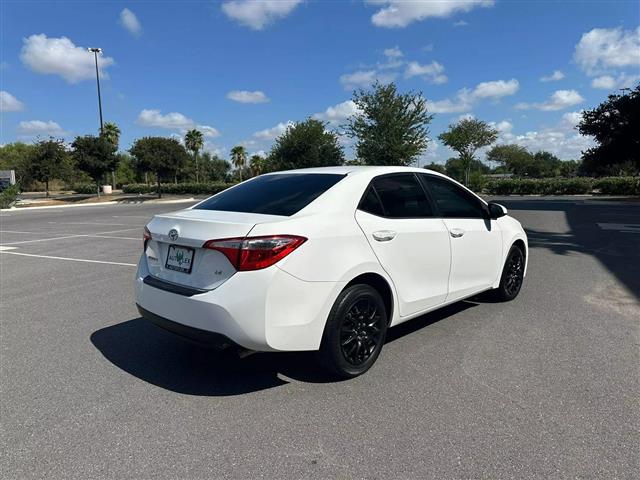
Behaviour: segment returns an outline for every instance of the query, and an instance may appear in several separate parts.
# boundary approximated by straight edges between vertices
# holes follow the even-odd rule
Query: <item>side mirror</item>
[[[492,202],[488,204],[489,211],[489,215],[491,219],[497,219],[506,215],[507,215],[507,209],[503,205],[496,203]]]

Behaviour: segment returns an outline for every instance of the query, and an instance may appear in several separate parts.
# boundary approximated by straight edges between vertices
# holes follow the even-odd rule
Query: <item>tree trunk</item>
[[[161,198],[161,187],[160,174],[158,173],[156,173],[157,181],[157,188],[158,198]]]
[[[199,175],[198,160],[198,156],[196,151],[195,155],[195,159],[196,173],[196,183],[199,183]]]
[[[176,172],[174,174],[174,184],[178,185],[176,184],[178,184],[177,175],[177,169]]]
[[[145,178],[145,184],[148,185],[149,185],[149,183],[148,172],[146,171],[144,172]]]
[[[115,170],[111,172],[112,176],[112,187],[114,191],[116,188],[116,181]]]
[[[47,178],[45,181],[45,198],[48,198],[49,196],[49,181]]]

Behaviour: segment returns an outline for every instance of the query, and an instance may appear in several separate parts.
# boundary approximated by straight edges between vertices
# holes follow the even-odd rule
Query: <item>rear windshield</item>
[[[195,209],[215,210],[267,214],[285,216],[291,216],[303,208],[342,179],[345,175],[333,174],[286,174],[273,174],[261,176],[220,193],[196,206]]]

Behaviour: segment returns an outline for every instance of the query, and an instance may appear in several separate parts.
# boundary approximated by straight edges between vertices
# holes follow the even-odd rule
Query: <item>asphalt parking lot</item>
[[[305,354],[257,354],[240,361],[181,341],[139,318],[133,300],[132,281],[141,247],[141,228],[152,215],[189,205],[137,204],[1,212],[0,216],[1,318],[0,343],[2,478],[388,478],[636,478],[640,467],[640,202],[563,199],[510,198],[502,201],[527,229],[531,246],[528,276],[519,298],[508,304],[492,303],[483,297],[459,303],[392,329],[380,359],[369,373],[352,381],[330,382]]]

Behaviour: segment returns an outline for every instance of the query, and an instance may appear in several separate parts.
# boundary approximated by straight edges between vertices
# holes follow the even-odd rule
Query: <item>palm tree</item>
[[[256,176],[261,175],[259,174],[264,173],[266,165],[266,158],[256,154],[251,157],[249,164],[253,175]]]
[[[231,148],[231,156],[232,164],[238,169],[240,182],[242,180],[242,169],[245,167],[247,158],[247,152],[244,146],[239,145]]]
[[[204,144],[204,138],[203,133],[196,129],[192,129],[186,132],[184,140],[186,148],[193,153],[196,169],[196,182],[199,182],[198,153],[202,148]]]
[[[117,151],[119,144],[119,140],[121,133],[121,131],[115,122],[106,122],[103,126],[101,133],[101,135],[105,140],[114,145]],[[115,171],[112,171],[112,186],[115,190],[116,185],[115,176]]]

